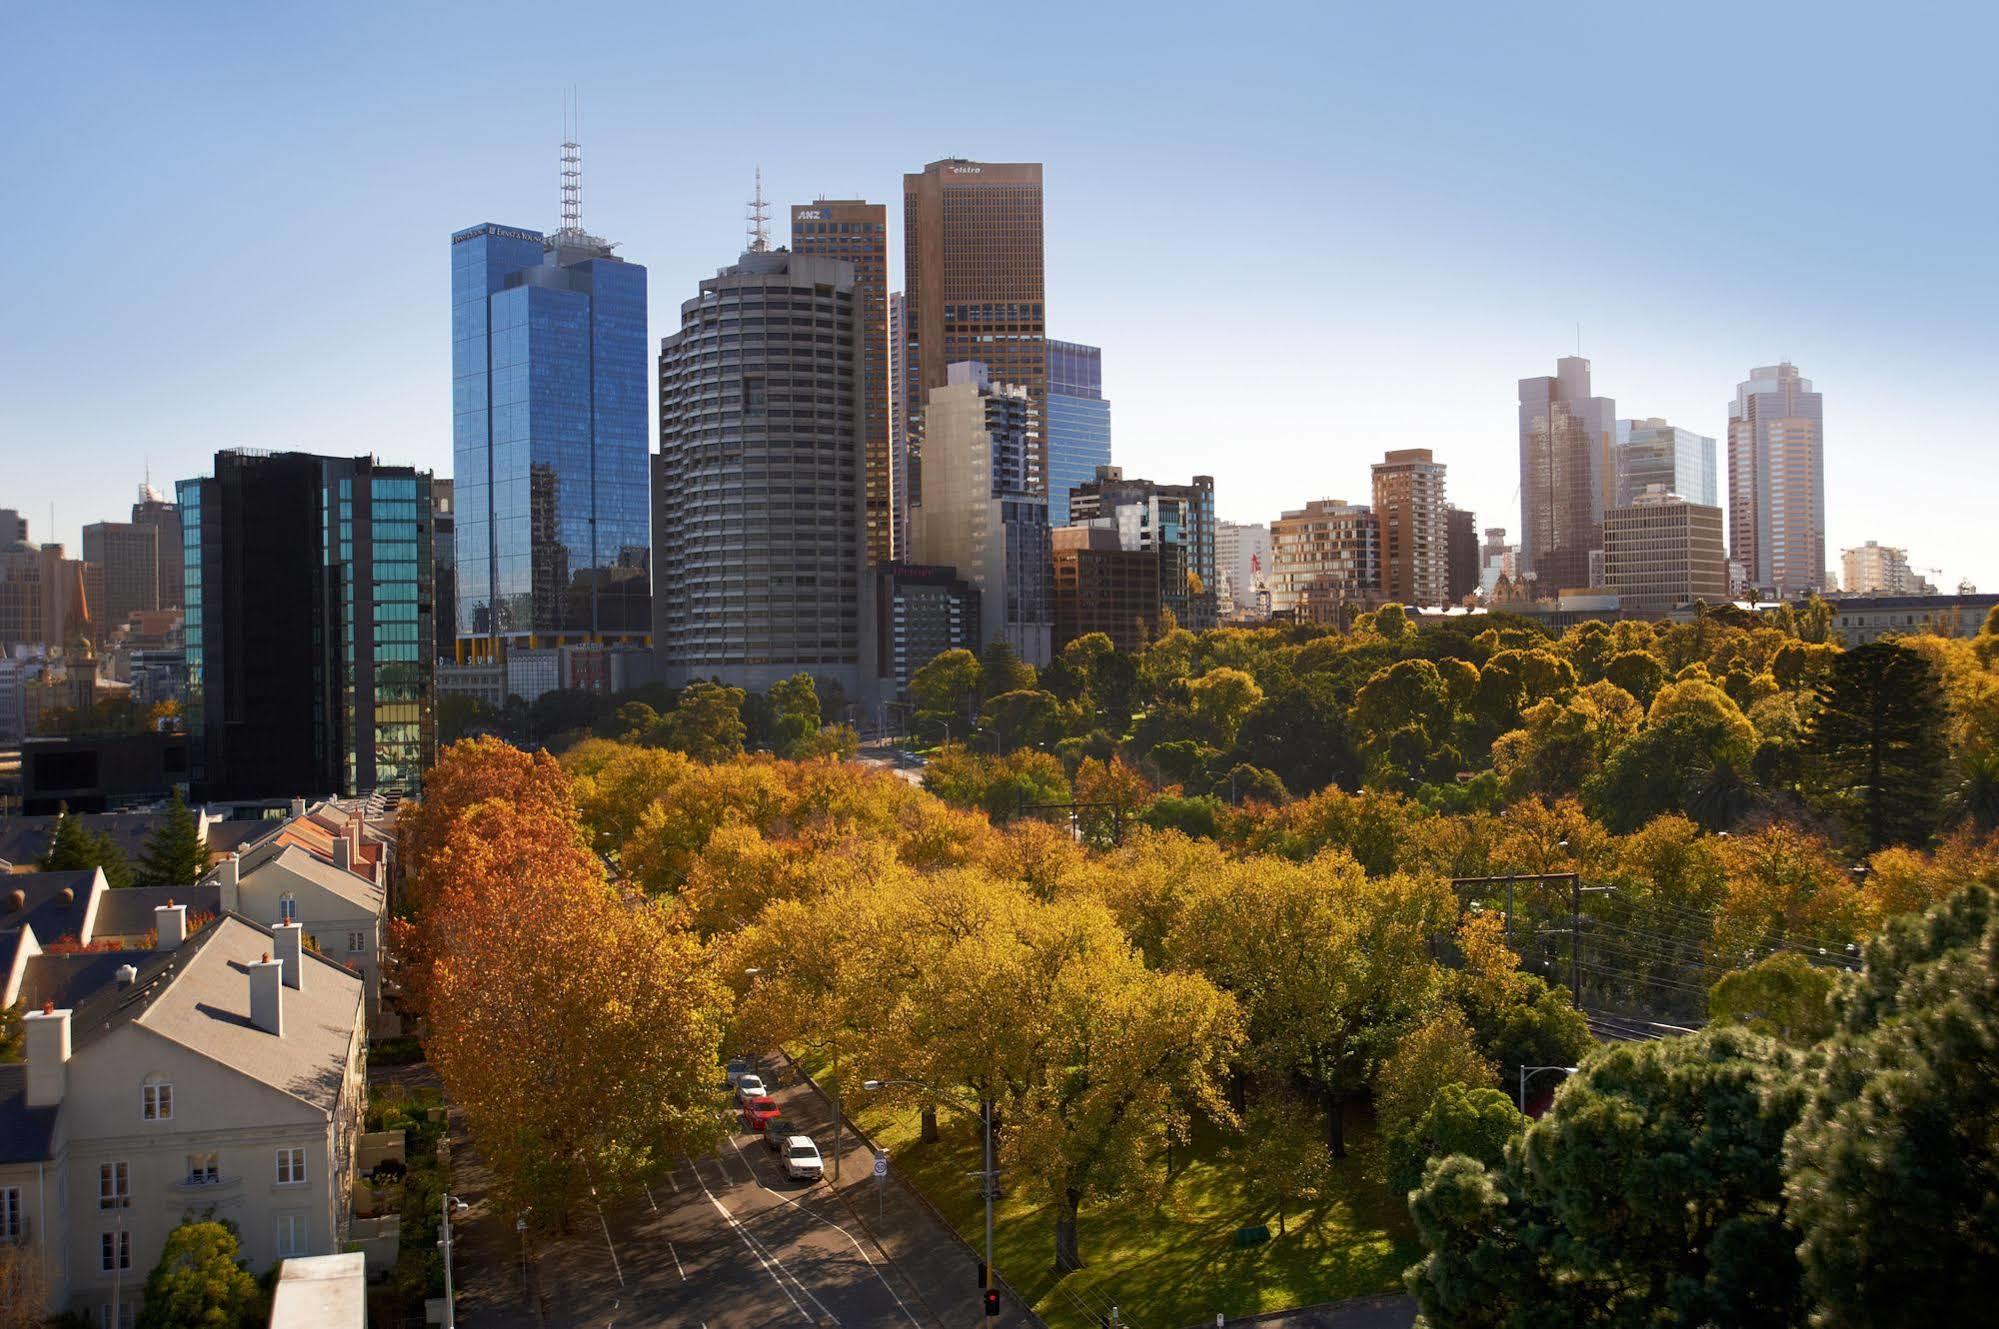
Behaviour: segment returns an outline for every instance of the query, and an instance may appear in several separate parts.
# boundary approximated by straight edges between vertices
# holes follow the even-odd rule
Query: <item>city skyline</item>
[[[1342,53],[1304,85],[1304,60],[1167,24],[1146,38],[1160,92],[1115,79],[1123,110],[1085,129],[1054,95],[1095,86],[1094,18],[1023,78],[1020,100],[904,112],[951,86],[942,68],[833,107],[824,126],[785,129],[781,106],[755,107],[726,143],[679,136],[666,90],[623,55],[589,69],[555,69],[475,32],[469,72],[439,72],[437,55],[464,35],[433,16],[287,16],[255,31],[197,30],[136,9],[112,32],[91,16],[36,15],[15,47],[13,87],[42,130],[0,147],[15,177],[43,181],[38,241],[3,259],[15,297],[0,329],[0,441],[13,464],[5,501],[76,552],[84,524],[122,518],[133,485],[196,475],[215,447],[298,447],[450,470],[449,395],[437,237],[487,217],[553,229],[561,87],[575,81],[583,96],[584,220],[667,290],[685,290],[741,243],[741,204],[760,161],[771,198],[894,198],[896,178],[946,156],[1045,163],[1049,335],[1087,339],[1113,357],[1120,463],[1143,475],[1215,474],[1218,517],[1265,523],[1315,497],[1356,494],[1383,448],[1430,447],[1451,470],[1453,499],[1519,537],[1513,386],[1578,345],[1620,413],[1724,439],[1732,390],[1750,367],[1792,361],[1826,392],[1827,558],[1868,539],[1915,549],[1945,585],[1999,582],[1999,556],[1969,514],[1932,501],[1935,476],[1973,492],[1999,475],[1978,434],[1989,403],[1990,328],[1978,296],[1995,261],[1979,230],[1992,187],[1977,179],[1916,217],[1891,204],[1973,148],[1975,80],[1947,76],[1967,42],[1925,57],[1932,75],[1861,112],[1814,90],[1886,68],[1904,33],[1857,35],[1825,17],[1799,31],[1798,71],[1755,89],[1734,88],[1710,52],[1730,21],[1720,10],[1656,21],[1605,15],[1561,42],[1590,60],[1637,48],[1687,73],[1686,97],[1575,114],[1554,94],[1513,88],[1507,59],[1527,38],[1473,11],[1414,79]],[[1815,128],[1787,145],[1788,186],[1741,210],[1711,202],[1765,181],[1743,135],[1808,89]],[[1592,163],[1604,187],[1548,228],[1521,176],[1554,160]],[[1192,76],[1204,58],[1236,71],[1259,53],[1276,64],[1271,77],[1227,78],[1237,109]],[[1263,244],[1273,193],[1310,239]],[[687,18],[673,31],[698,50],[724,41],[721,21]],[[1187,335],[1200,315],[1220,315],[1231,355]],[[905,37],[858,55],[884,71],[916,50]],[[334,233],[367,250],[367,264],[339,260]],[[1367,16],[1384,41],[1413,19]],[[899,219],[891,218],[890,274],[902,272]],[[971,34],[969,24],[942,18],[935,41]],[[1171,225],[1146,219],[1165,186]],[[1290,15],[1301,39],[1330,17]],[[1726,86],[1727,106],[1701,106],[1701,90]],[[647,342],[672,330],[655,307]],[[1885,446],[1911,463],[1874,464]]]

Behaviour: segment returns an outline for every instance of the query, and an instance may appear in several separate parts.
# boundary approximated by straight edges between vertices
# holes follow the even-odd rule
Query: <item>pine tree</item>
[[[44,871],[77,871],[100,867],[104,871],[108,885],[115,888],[131,885],[133,876],[131,868],[117,844],[108,833],[90,831],[64,806],[60,812],[54,834],[40,865]]]
[[[1927,841],[1941,819],[1946,754],[1944,694],[1935,669],[1923,655],[1892,642],[1875,642],[1843,653],[1835,659],[1819,692],[1821,705],[1810,732],[1810,748],[1818,757],[1830,796],[1869,850]]]
[[[190,885],[197,880],[206,864],[206,854],[201,842],[195,816],[176,790],[161,821],[149,839],[139,869],[139,882],[146,885]]]

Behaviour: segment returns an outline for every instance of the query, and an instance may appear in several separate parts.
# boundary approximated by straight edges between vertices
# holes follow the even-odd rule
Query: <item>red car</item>
[[[745,1129],[754,1133],[761,1133],[766,1125],[780,1115],[780,1109],[774,1100],[766,1095],[750,1099],[740,1111],[740,1118]]]

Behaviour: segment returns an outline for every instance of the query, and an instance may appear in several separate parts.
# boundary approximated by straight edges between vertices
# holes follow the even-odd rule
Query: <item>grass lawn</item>
[[[1155,1201],[1121,1200],[1084,1205],[1079,1225],[1083,1269],[1058,1279],[1053,1272],[1053,1210],[1027,1201],[1024,1185],[1002,1178],[1007,1193],[996,1215],[996,1264],[1000,1273],[1054,1329],[1094,1329],[1112,1301],[1134,1329],[1179,1329],[1212,1322],[1217,1311],[1234,1317],[1399,1289],[1402,1271],[1420,1255],[1404,1208],[1383,1183],[1366,1174],[1367,1130],[1349,1126],[1350,1157],[1338,1169],[1334,1193],[1286,1217],[1287,1235],[1278,1236],[1275,1214],[1256,1213],[1222,1155],[1230,1138],[1209,1128],[1173,1157],[1171,1177]],[[983,1206],[974,1174],[980,1167],[980,1126],[972,1113],[941,1112],[941,1140],[929,1146],[918,1141],[918,1113],[885,1110],[859,1092],[846,1102],[851,1116],[891,1153],[892,1165],[917,1186],[976,1248],[983,1243]],[[1260,1223],[1271,1227],[1271,1242],[1244,1250],[1233,1243],[1237,1228]],[[830,1078],[809,1067],[824,1087]]]

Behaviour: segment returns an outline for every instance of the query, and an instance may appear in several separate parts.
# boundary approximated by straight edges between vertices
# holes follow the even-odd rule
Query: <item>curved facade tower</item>
[[[673,685],[710,677],[758,692],[800,671],[839,685],[856,701],[873,673],[867,607],[866,442],[855,269],[843,260],[755,249],[701,285],[699,296],[683,303],[681,330],[662,339],[659,361],[660,447],[654,462],[654,642],[666,682]]]

